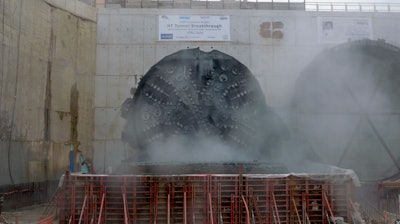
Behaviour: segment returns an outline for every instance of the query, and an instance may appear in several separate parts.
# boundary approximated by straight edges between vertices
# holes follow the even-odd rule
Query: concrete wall
[[[292,97],[294,86],[301,72],[322,50],[332,47],[340,43],[324,43],[320,41],[318,30],[319,19],[324,17],[347,18],[365,18],[370,19],[372,26],[370,33],[372,39],[384,39],[389,43],[400,46],[400,27],[396,24],[400,17],[397,13],[351,13],[329,12],[281,11],[246,10],[209,10],[155,9],[99,9],[98,20],[97,49],[97,65],[95,82],[96,88],[95,100],[94,147],[94,162],[97,172],[106,172],[111,170],[125,157],[128,147],[119,140],[124,121],[120,116],[119,110],[122,103],[130,95],[129,91],[131,87],[137,85],[140,78],[151,66],[164,57],[181,49],[197,47],[205,51],[216,49],[234,57],[246,65],[258,79],[266,96],[268,104],[278,110],[285,111]],[[168,42],[158,41],[158,18],[159,14],[198,15],[229,15],[231,20],[231,42]],[[261,24],[266,22],[282,22],[284,26],[281,30],[283,37],[273,38],[262,35]]]
[[[32,182],[58,178],[68,167],[68,156],[69,146],[64,144],[70,141],[74,143],[80,142],[81,150],[90,158],[92,154],[93,119],[92,114],[94,85],[96,38],[96,10],[76,0],[0,0],[0,67],[1,77],[0,90],[1,134],[0,159],[0,185],[7,184]]]

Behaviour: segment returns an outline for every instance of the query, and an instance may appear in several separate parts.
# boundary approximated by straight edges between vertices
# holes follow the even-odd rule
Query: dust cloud
[[[123,139],[133,147],[131,161],[191,162],[247,161],[283,162],[291,172],[306,172],[317,173],[327,171],[320,166],[326,166],[327,170],[353,169],[363,181],[378,180],[398,172],[400,153],[395,150],[398,145],[400,120],[397,115],[400,110],[399,91],[400,54],[398,48],[381,41],[364,40],[342,44],[322,52],[302,71],[292,71],[300,73],[294,92],[292,103],[281,111],[277,111],[267,105],[259,84],[248,69],[235,59],[217,51],[207,53],[194,49],[178,52],[167,57],[152,67],[144,77],[130,102],[125,107],[127,122]]]
[[[399,171],[399,163],[400,153],[396,150],[399,138],[394,135],[400,134],[398,130],[400,121],[397,114],[399,110],[399,70],[400,55],[397,48],[382,41],[363,40],[342,44],[322,52],[314,60],[302,73],[297,82],[291,107],[290,125],[293,137],[289,149],[304,160],[337,166],[354,170],[363,181],[378,180]],[[300,170],[304,165],[297,160],[287,157],[288,163],[297,164]]]

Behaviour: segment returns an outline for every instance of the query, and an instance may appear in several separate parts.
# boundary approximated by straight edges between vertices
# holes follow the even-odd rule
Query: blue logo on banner
[[[190,16],[181,16],[178,18],[183,19],[190,19]]]
[[[159,34],[161,35],[161,39],[163,40],[168,39],[173,39],[173,34],[163,33],[165,34]]]

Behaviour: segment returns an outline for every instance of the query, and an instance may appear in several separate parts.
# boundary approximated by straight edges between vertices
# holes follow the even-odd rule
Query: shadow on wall
[[[382,179],[400,171],[400,109],[400,49],[381,40],[364,40],[346,43],[322,52],[302,73],[297,82],[293,101],[291,108],[291,120],[290,125],[293,130],[293,144],[300,155],[312,155],[320,162],[354,170],[362,181]]]
[[[26,150],[27,152],[26,142],[24,142],[24,137],[19,135],[18,130],[12,128],[11,116],[5,111],[0,112],[0,143],[1,147],[0,154],[0,162],[2,165],[2,169],[0,169],[0,186],[5,184],[16,183],[21,183],[21,181],[25,180],[27,175],[25,171],[28,170],[28,160]]]

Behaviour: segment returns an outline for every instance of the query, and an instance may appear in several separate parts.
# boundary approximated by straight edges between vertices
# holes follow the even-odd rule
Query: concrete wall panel
[[[109,16],[104,15],[104,16],[99,17],[97,21],[98,26],[97,33],[97,43],[100,44],[104,44],[109,43],[109,33],[110,35],[109,28],[110,28],[109,23]]]
[[[143,15],[144,20],[143,21],[143,40],[142,40],[144,44],[150,44],[152,45],[156,42],[154,41],[158,41],[158,35],[157,37],[158,32],[158,28],[157,30],[158,24],[158,17],[154,17],[153,15]],[[136,32],[138,32],[137,29]]]
[[[126,154],[124,149],[125,145],[121,143],[122,142],[116,140],[114,141],[110,141],[96,140],[95,142],[94,140],[95,155],[93,160],[95,165],[94,164],[94,169],[96,173],[101,173],[112,174],[117,168],[121,161],[119,158],[125,158]]]
[[[69,112],[69,110],[65,111],[55,111],[51,112],[50,116],[51,120],[52,121],[50,125],[51,135],[52,139],[57,142],[66,142],[70,140],[70,130],[71,116]]]
[[[142,72],[134,75],[143,75],[157,62],[156,59],[156,47],[153,45],[144,45],[143,50],[143,61]]]
[[[55,5],[64,9],[68,8],[67,7],[67,2],[64,0],[52,0],[51,3]]]
[[[142,16],[130,15],[109,15],[109,36],[110,40],[109,43],[118,44],[122,44],[141,43],[143,40],[143,32],[138,32],[138,30],[143,30],[144,25],[143,20],[144,20]]]
[[[304,16],[300,16],[296,18],[295,36],[296,44],[297,45],[308,45],[315,46],[315,42],[316,44],[318,42],[318,38],[317,29],[310,29],[310,27],[317,27],[317,19],[314,17]]]
[[[120,108],[118,107],[116,108],[110,108],[106,109],[106,120],[107,124],[106,129],[106,139],[112,139],[119,140],[121,137],[121,135],[124,123],[120,118]],[[115,148],[116,152],[118,149],[119,148]]]
[[[84,23],[81,19],[78,23],[77,36],[78,36],[77,43],[77,53],[76,57],[77,65],[77,74],[81,76],[85,76],[93,78],[96,67],[96,62],[95,57],[90,57],[91,52],[96,52],[97,45],[93,43],[96,43],[96,28],[93,24],[89,23]]]
[[[20,141],[14,141],[10,143],[10,148],[9,155],[5,158],[9,158],[8,162],[10,163],[9,175],[5,176],[7,177],[11,176],[10,179],[12,178],[14,183],[24,183],[29,177],[27,172],[28,170],[29,155],[28,152],[29,143],[28,142]],[[7,182],[6,182],[2,184],[7,184]],[[4,177],[0,178],[3,179]]]
[[[50,144],[47,156],[47,162],[48,170],[49,170],[53,171],[51,177],[48,178],[51,179],[55,180],[59,179],[64,172],[65,170],[69,170],[69,158],[70,146],[63,143],[53,143],[55,144]]]
[[[122,15],[117,18],[113,21],[112,19],[111,22],[113,22],[117,21],[118,24],[113,23],[111,23],[115,25],[116,31],[114,35],[115,39],[112,39],[113,43],[119,44],[123,44],[132,43],[133,37],[132,39],[133,33],[133,29],[132,24],[133,26],[134,19],[131,15],[131,17]],[[137,23],[134,24],[137,25],[141,25],[143,24]],[[112,15],[110,18],[114,18]]]
[[[114,76],[118,76],[120,74],[120,70],[121,48],[125,47],[122,45],[109,45],[109,54],[108,61],[109,59],[108,68],[108,75]]]
[[[77,7],[77,1],[66,1],[65,8],[67,11],[71,12],[75,11],[75,10]]]
[[[249,44],[250,42],[250,36],[255,35],[255,33],[251,33],[249,30],[251,26],[250,25],[250,18],[247,16],[231,16],[230,19],[231,24],[236,24],[233,26],[231,26],[231,30],[230,33],[231,37],[231,41],[240,44]]]
[[[77,45],[78,35],[78,18],[70,15],[68,12],[59,9],[55,9],[52,14],[52,18],[53,30],[56,40],[55,51],[55,59],[63,60],[67,62],[75,64],[76,58]]]
[[[77,133],[77,138],[80,143],[80,149],[83,153],[86,159],[89,161],[93,158],[93,132],[94,134],[93,125],[93,111],[95,86],[94,83],[95,79],[96,63],[95,55],[96,49],[96,23],[90,23],[80,20],[78,23],[78,30],[77,53],[76,57],[77,59],[75,81],[77,95],[76,96],[78,102],[74,109],[74,103],[71,101],[70,111],[72,116],[76,116],[76,124],[71,123],[72,127]],[[84,7],[80,7],[78,8],[88,9]]]
[[[107,86],[106,90],[107,94],[106,99],[106,107],[109,108],[119,107],[121,105],[120,102],[124,99],[121,99],[121,92],[125,90],[120,89],[120,76],[109,76],[107,80]]]
[[[144,17],[142,16],[136,15],[134,16],[125,16],[121,17],[121,21],[123,25],[122,29],[127,30],[124,32],[126,32],[125,36],[128,37],[127,42],[125,43],[129,44],[134,43],[142,44],[145,38],[143,30],[144,30]]]
[[[126,158],[126,155],[125,146],[121,141],[117,140],[110,140],[112,141],[107,141],[105,144],[105,163],[106,173],[113,173],[117,169],[119,164],[121,164],[121,159],[119,158]]]
[[[394,20],[391,18],[385,18],[377,17],[379,18],[374,18],[373,23],[373,28],[374,38],[379,39],[383,39],[390,43],[397,42],[399,41],[400,37],[400,28],[398,25],[398,21]]]
[[[46,165],[48,162],[47,158],[49,149],[47,143],[41,142],[28,142],[30,143],[26,143],[29,150],[29,159],[27,158],[28,173],[29,181],[32,182],[46,181]]]
[[[120,23],[120,15],[116,14],[112,15],[108,15],[108,21],[109,19],[108,28],[109,44],[118,44],[120,40],[124,38],[124,37],[121,36],[120,27],[119,29]]]
[[[106,106],[107,86],[107,76],[99,76],[99,75],[95,77],[95,95],[94,104],[98,107],[104,107]]]
[[[141,77],[138,77],[134,76],[130,75],[131,76],[123,76],[119,78],[119,86],[121,87],[121,91],[119,93],[118,103],[117,108],[120,108],[121,104],[123,103],[125,99],[132,96],[130,93],[130,89],[137,86],[133,84]]]
[[[95,54],[99,55],[96,57],[96,66],[97,76],[102,75],[107,75],[109,74],[108,69],[109,65],[108,67],[109,59],[108,61],[109,51],[109,46],[107,45],[98,45],[97,48],[97,53]]]
[[[88,5],[84,3],[79,0],[44,0],[44,3],[45,2],[52,6],[56,8],[59,8],[69,12],[74,15],[85,19],[94,22],[96,21],[96,17],[97,13],[96,14],[96,9],[88,6]]]
[[[68,112],[70,109],[70,99],[71,87],[76,81],[70,77],[75,73],[75,68],[71,64],[64,61],[58,61],[53,63],[53,67],[52,72],[53,75],[51,85],[52,83],[52,91],[57,91],[59,94],[52,96],[52,105],[56,111],[61,111]]]
[[[251,69],[251,70],[254,74],[258,74],[260,76],[266,76],[274,74],[273,68],[274,70],[274,68],[273,47],[267,46],[263,45],[265,46],[251,46],[250,51],[250,60],[251,64],[249,65]]]
[[[0,184],[24,183],[56,178],[66,169],[57,165],[63,155],[55,151],[54,157],[47,157],[67,141],[80,141],[85,150],[92,151],[93,125],[93,83],[95,71],[96,32],[96,10],[74,0],[54,0],[31,0],[29,1],[4,1],[0,2],[2,9],[1,20],[4,24],[1,29],[0,38],[2,42],[0,51],[1,59],[0,70],[2,75],[0,85],[1,89],[0,100],[1,139],[7,142],[5,147],[0,148],[1,153],[0,162],[7,167],[10,161],[10,166],[5,175],[0,176]],[[63,159],[69,160],[67,154]],[[79,114],[83,120],[79,122]]]
[[[97,140],[102,140],[106,139],[107,122],[106,118],[106,109],[104,108],[96,108],[94,111],[94,139]]]
[[[0,11],[3,12],[4,12],[5,8],[5,4],[3,0],[0,5]],[[0,34],[3,38],[4,34],[4,26],[1,26],[0,29]],[[0,19],[0,23],[3,24],[4,24],[4,16],[1,16]],[[1,51],[3,47],[3,46],[1,44],[0,49]],[[0,62],[1,65],[2,61],[2,59]]]
[[[0,156],[2,164],[3,169],[0,169],[0,174],[2,178],[0,178],[0,185],[7,184],[11,182],[10,178],[8,177],[10,176],[8,167],[10,166],[8,157],[9,155],[8,149],[9,147],[9,142],[7,141],[0,141],[0,147],[4,150],[0,150]]]
[[[178,47],[171,44],[167,44],[169,45],[156,45],[156,52],[155,61],[157,62],[159,61],[166,56],[176,51],[173,50],[177,48],[173,48],[176,47]]]
[[[5,25],[12,27],[18,27],[19,25],[19,19],[20,13],[24,10],[20,6],[18,1],[5,1],[4,4],[4,21]]]
[[[223,52],[229,55],[236,55],[235,58],[243,64],[249,68],[250,68],[250,46],[248,45],[237,45],[230,47],[226,47],[226,50]],[[255,74],[253,75],[257,75],[259,74]]]
[[[105,153],[106,141],[102,140],[94,140],[93,142],[94,152],[93,161],[92,159],[94,171],[97,173],[106,173],[105,160]]]
[[[144,61],[143,52],[143,46],[141,45],[126,45],[121,49],[120,68],[120,74],[124,76],[128,76],[134,74],[143,74],[143,59]]]
[[[388,14],[328,12],[283,11],[275,10],[242,10],[180,9],[107,9],[99,9],[98,45],[97,63],[103,63],[97,65],[96,94],[95,108],[97,113],[107,121],[97,118],[95,124],[95,142],[99,141],[100,152],[107,154],[114,150],[114,158],[103,157],[101,167],[116,166],[123,158],[125,146],[120,142],[119,138],[124,122],[119,116],[118,110],[124,99],[130,96],[129,91],[130,87],[137,85],[141,76],[145,74],[152,66],[166,56],[182,49],[199,47],[203,51],[219,50],[234,57],[247,66],[257,78],[266,97],[267,103],[280,111],[285,110],[290,103],[294,92],[294,88],[302,70],[324,50],[332,47],[339,43],[322,43],[318,37],[318,22],[320,17],[328,17],[351,18],[356,17],[371,18],[373,27],[373,38],[383,38],[392,44],[400,46],[399,28],[395,25],[400,16],[393,13]],[[225,42],[199,41],[158,41],[158,16],[167,14],[182,15],[229,15],[231,19],[231,41]],[[343,150],[345,143],[339,143],[335,146],[330,146],[320,151],[328,157],[327,162],[337,162],[337,158],[330,157],[330,153],[338,149]],[[323,147],[322,142],[316,141],[316,148]],[[394,138],[387,141],[393,144],[399,140]],[[130,24],[135,27],[133,34]],[[340,135],[339,131],[331,134]]]

